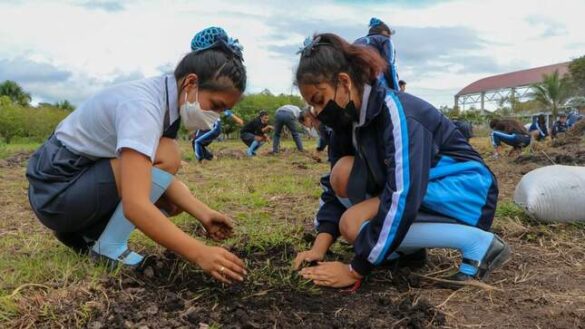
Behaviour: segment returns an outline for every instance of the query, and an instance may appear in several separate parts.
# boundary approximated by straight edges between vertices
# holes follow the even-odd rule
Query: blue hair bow
[[[374,27],[383,23],[381,20],[375,17],[373,17],[370,19],[369,26],[370,28]]]
[[[201,52],[210,49],[223,49],[237,57],[239,60],[243,61],[243,54],[242,56],[243,47],[238,40],[230,37],[228,35],[224,29],[220,27],[209,27],[197,33],[193,38],[191,42],[191,50],[194,52]]]
[[[370,19],[369,26],[371,28],[377,26],[383,23],[380,19],[373,17]]]
[[[300,47],[296,54],[302,54],[302,56],[310,56],[315,47],[322,44],[321,42],[320,44],[321,38],[321,36],[318,36],[314,37],[308,37],[304,40],[303,45],[304,46]]]

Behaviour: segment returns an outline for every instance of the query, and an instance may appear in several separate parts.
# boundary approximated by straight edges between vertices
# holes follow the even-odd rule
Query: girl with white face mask
[[[207,246],[179,229],[166,217],[185,211],[200,221],[212,239],[222,240],[232,235],[233,221],[224,214],[210,208],[192,195],[187,187],[174,176],[180,165],[180,153],[175,139],[181,122],[188,129],[210,129],[223,111],[234,106],[240,99],[246,84],[246,71],[242,61],[242,47],[221,28],[212,27],[199,32],[193,41],[198,43],[198,50],[188,53],[176,67],[174,74],[125,83],[108,88],[85,101],[57,127],[54,134],[30,159],[27,170],[30,203],[40,221],[51,230],[60,241],[78,252],[105,261],[111,265],[123,264],[137,267],[144,257],[129,250],[127,243],[129,235],[136,227],[153,240],[199,266],[218,280],[227,283],[243,280],[246,273],[243,262],[236,256],[222,248]]]

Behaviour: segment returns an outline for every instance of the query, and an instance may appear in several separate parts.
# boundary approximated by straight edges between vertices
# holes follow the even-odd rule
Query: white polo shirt
[[[285,105],[278,108],[276,112],[281,111],[287,111],[291,112],[294,116],[294,117],[298,119],[300,117],[301,109],[298,107],[294,105]]]
[[[119,84],[106,89],[88,99],[60,123],[56,129],[55,135],[67,148],[76,153],[96,158],[116,158],[122,148],[130,148],[147,156],[154,162],[156,151],[161,137],[166,126],[178,119],[178,101],[177,84],[173,75],[167,75]],[[167,94],[168,96],[169,121],[165,123],[165,114],[167,110]]]

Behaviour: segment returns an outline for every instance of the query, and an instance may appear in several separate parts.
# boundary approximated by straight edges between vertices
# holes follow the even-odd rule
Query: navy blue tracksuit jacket
[[[387,69],[380,78],[386,83],[388,87],[394,90],[399,90],[398,77],[396,66],[396,52],[391,38],[380,34],[370,34],[356,40],[353,44],[367,45],[375,48],[387,63]]]
[[[385,87],[381,81],[377,81],[373,87],[365,86],[359,125],[346,134],[331,133],[330,152],[332,167],[342,156],[351,155],[355,157],[348,188],[349,197],[353,204],[363,201],[367,195],[379,196],[381,200],[379,211],[361,230],[354,244],[356,254],[351,264],[353,268],[361,274],[367,274],[372,267],[381,263],[398,247],[420,210],[441,214],[463,224],[488,230],[491,226],[495,211],[498,192],[496,179],[477,152],[470,146],[455,125],[430,104],[412,95],[391,90]],[[346,209],[332,191],[328,174],[320,180],[324,191],[321,197],[321,206],[316,216],[317,231],[329,233],[337,238],[339,234],[339,220]]]

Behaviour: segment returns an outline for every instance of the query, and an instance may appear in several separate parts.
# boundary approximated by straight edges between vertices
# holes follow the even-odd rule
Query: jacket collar
[[[365,85],[364,88],[362,103],[360,110],[359,121],[357,127],[367,126],[374,118],[378,116],[384,106],[384,102],[386,95],[388,91],[377,78],[373,85]]]

